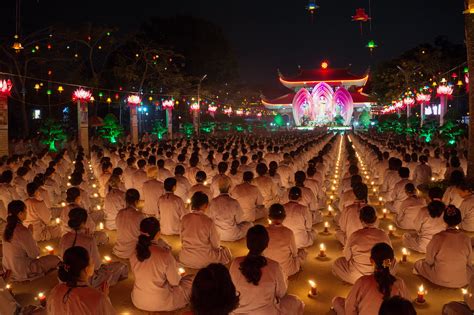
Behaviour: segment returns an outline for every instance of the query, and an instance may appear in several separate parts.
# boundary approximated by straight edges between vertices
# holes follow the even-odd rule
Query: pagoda
[[[365,110],[370,111],[370,107],[375,103],[368,94],[363,93],[363,89],[367,83],[369,76],[368,71],[362,75],[357,75],[350,73],[348,69],[342,69],[330,68],[327,62],[322,62],[321,67],[316,69],[308,70],[301,70],[296,76],[285,76],[279,72],[279,80],[286,87],[291,90],[291,92],[273,99],[268,99],[262,96],[262,103],[267,109],[277,111],[283,116],[287,115],[290,121],[293,120],[295,126],[300,127],[308,126],[310,127],[330,124],[334,121],[336,117],[341,116],[343,120],[343,124],[347,126],[353,122],[358,120],[358,116]]]

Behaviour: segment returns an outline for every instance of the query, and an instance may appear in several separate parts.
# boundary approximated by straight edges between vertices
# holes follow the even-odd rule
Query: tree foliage
[[[67,136],[60,122],[52,119],[46,119],[39,130],[42,144],[48,145],[49,152],[58,152],[57,144],[66,140]]]
[[[163,137],[167,132],[168,130],[165,124],[162,120],[155,120],[153,124],[152,134],[156,135],[156,136],[159,140],[163,139]]]
[[[111,114],[107,114],[104,118],[103,120],[103,124],[98,130],[100,136],[108,141],[113,144],[117,142],[120,137],[122,137],[123,133],[123,128],[119,123],[115,115]]]

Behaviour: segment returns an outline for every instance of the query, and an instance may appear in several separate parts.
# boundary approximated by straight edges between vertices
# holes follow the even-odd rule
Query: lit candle
[[[308,282],[310,286],[309,296],[316,296],[317,294],[317,285],[315,281],[311,280],[308,281]]]
[[[48,254],[53,255],[54,255],[54,248],[52,246],[48,245],[46,246],[45,247],[45,248],[48,253]]]
[[[378,199],[380,203],[381,202],[383,201],[383,197],[379,197]]]
[[[464,296],[468,294],[469,293],[467,289],[463,288],[462,287],[461,291],[463,295]]]
[[[333,200],[334,198],[333,194],[332,196],[331,194],[330,199]]]
[[[424,297],[427,292],[425,290],[423,285],[424,284],[420,285],[418,289],[416,302],[419,303],[425,303],[425,299]]]
[[[92,187],[95,188],[98,186],[96,184],[92,184]]]
[[[431,177],[431,181],[435,181],[435,178],[433,177]]]
[[[67,186],[70,187],[71,185],[70,181],[69,183],[68,181]]]
[[[329,230],[329,223],[326,221],[324,224],[324,233],[328,234],[329,232],[328,228]]]
[[[390,237],[391,236],[393,236],[394,229],[393,225],[389,225],[388,228]]]
[[[268,224],[271,225],[272,224],[272,220],[270,219],[268,219]]]
[[[61,206],[64,207],[67,205],[66,202],[61,202]]]
[[[406,248],[402,248],[402,262],[407,262],[407,260],[408,252]]]
[[[383,219],[386,219],[387,217],[387,209],[385,208],[382,209],[383,215]]]
[[[104,228],[104,224],[105,223],[101,222],[99,224],[99,230],[103,230]]]
[[[331,189],[334,191],[336,190],[336,187],[334,186],[333,185]]]
[[[113,259],[109,256],[104,256],[104,260],[106,263],[110,263],[112,260]]]
[[[39,301],[41,306],[46,306],[46,294],[45,296],[44,292],[39,292],[37,296],[37,298]]]
[[[371,181],[371,185],[374,185],[376,183],[373,181]]]
[[[337,181],[335,180],[333,180],[333,184],[337,184]]]
[[[333,209],[331,205],[328,205],[328,216],[332,216],[332,213]]]
[[[208,182],[206,181],[205,180],[203,184],[206,186],[208,185]]]
[[[93,196],[95,198],[97,198],[99,195],[96,193],[94,193]]]
[[[320,247],[320,250],[319,257],[326,257],[326,247],[324,243],[321,243],[319,247]]]
[[[12,285],[9,283],[7,283],[5,287],[6,290],[10,291],[11,294],[12,291]]]
[[[101,206],[99,205],[97,205],[96,208],[97,210],[101,210]]]
[[[60,222],[60,218],[56,218],[55,221],[56,224],[59,224]]]
[[[71,176],[68,176],[68,179],[71,179]]]
[[[184,275],[186,271],[185,270],[184,268],[180,267],[179,266],[178,271],[179,275],[182,276]]]
[[[373,188],[373,191],[374,193],[378,191],[377,190],[376,188]]]

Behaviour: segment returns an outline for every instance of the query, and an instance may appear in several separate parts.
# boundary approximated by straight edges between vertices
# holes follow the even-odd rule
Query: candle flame
[[[185,269],[181,267],[178,268],[178,273],[181,275],[185,274]]]
[[[66,206],[66,202],[61,202],[61,206],[64,207]]]
[[[408,255],[408,252],[406,248],[402,248],[402,254],[404,255]]]
[[[468,290],[464,288],[461,289],[463,295],[467,295],[468,294]]]
[[[55,220],[56,224],[59,224],[60,222],[60,218],[56,218]]]
[[[48,245],[44,248],[49,252],[49,251],[53,251],[54,249],[52,246]]]
[[[316,288],[316,282],[312,280],[309,280],[308,282],[311,287],[312,288]]]
[[[104,256],[104,260],[107,262],[109,262],[113,259],[109,256]]]
[[[12,286],[10,285],[12,284],[6,284],[5,288],[8,290],[10,290]],[[466,289],[466,291],[467,291],[467,290]]]
[[[389,231],[393,231],[394,229],[393,225],[389,225],[388,227]]]
[[[324,224],[325,229],[326,228],[329,228],[329,223],[326,221]]]
[[[326,249],[326,247],[324,243],[321,243],[320,245],[320,249],[321,251],[325,251]]]
[[[418,294],[425,294],[426,292],[424,288],[424,286],[422,283],[418,288]]]

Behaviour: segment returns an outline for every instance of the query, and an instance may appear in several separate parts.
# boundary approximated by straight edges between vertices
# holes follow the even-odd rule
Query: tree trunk
[[[474,84],[472,83],[474,79],[474,15],[466,11],[465,18],[465,31],[466,35],[467,57],[469,72],[469,117],[469,135],[468,158],[468,163],[467,176],[472,182],[474,179]],[[474,9],[474,0],[468,0],[468,10]]]

